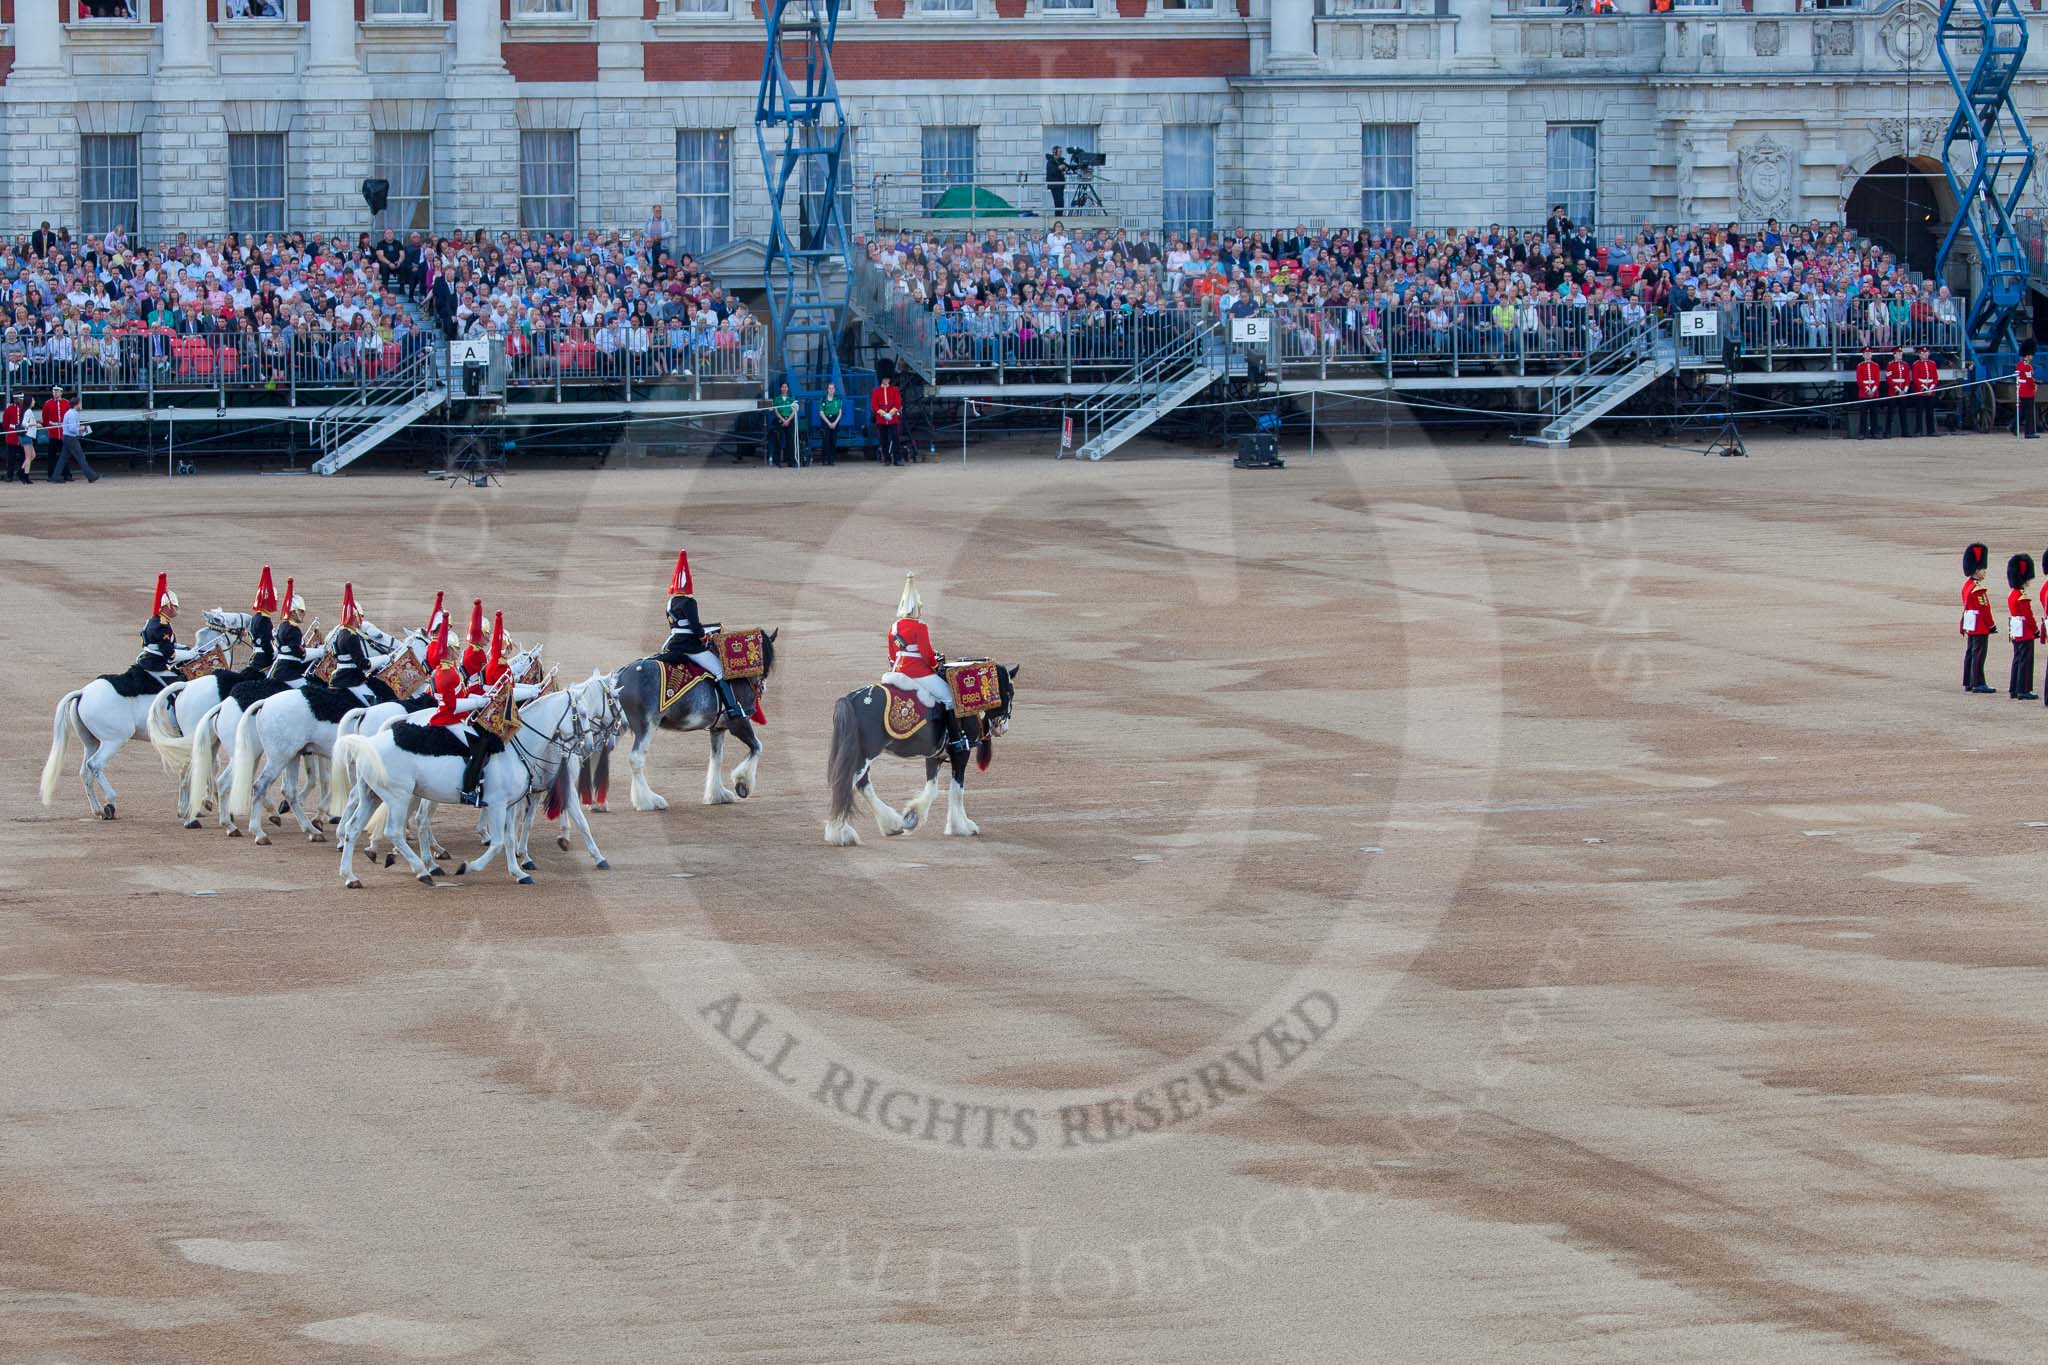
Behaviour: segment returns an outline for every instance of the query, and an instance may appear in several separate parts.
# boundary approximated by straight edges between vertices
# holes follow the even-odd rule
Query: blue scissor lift
[[[847,133],[830,60],[841,0],[763,0],[766,46],[756,112],[756,131],[769,198],[770,224],[763,275],[774,334],[774,358],[768,378],[770,394],[785,379],[807,415],[830,381],[848,398],[845,437],[856,437],[861,417],[839,362],[840,341],[846,320],[851,236],[846,220],[841,168]]]
[[[1943,169],[1957,208],[1937,256],[1937,275],[1945,279],[1951,256],[1966,232],[1977,261],[1977,284],[1965,321],[1966,342],[1977,379],[2012,375],[2018,355],[2016,327],[2028,302],[2029,278],[2027,252],[2013,220],[2033,172],[2033,146],[2011,92],[2028,47],[2027,22],[2016,0],[1943,0],[1939,18],[1939,55],[1957,99],[1942,148]]]

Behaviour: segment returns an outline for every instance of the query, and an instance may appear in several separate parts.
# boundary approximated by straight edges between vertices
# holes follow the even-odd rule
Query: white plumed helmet
[[[909,572],[906,576],[898,607],[899,618],[913,618],[918,616],[922,608],[922,601],[917,589],[914,572]]]

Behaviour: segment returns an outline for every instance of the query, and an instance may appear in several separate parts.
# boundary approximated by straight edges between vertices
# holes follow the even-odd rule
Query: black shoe
[[[481,807],[484,803],[480,788],[464,790],[460,794],[460,804],[471,807]]]
[[[2039,699],[2039,695],[2029,690],[2028,692],[2015,694],[2013,699],[2024,701],[2034,701]]]
[[[100,476],[95,474],[88,477],[87,482],[90,484],[94,484],[99,481]]]
[[[1985,685],[1978,685],[1968,689],[1974,693],[1989,695],[1995,695],[1995,689]]]

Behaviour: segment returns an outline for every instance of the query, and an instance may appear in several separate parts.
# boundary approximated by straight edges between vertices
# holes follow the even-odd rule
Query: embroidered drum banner
[[[375,676],[390,688],[394,696],[403,699],[412,697],[427,683],[430,675],[423,665],[415,659],[409,649],[401,649],[387,666]]]
[[[231,665],[228,653],[218,644],[214,644],[205,652],[182,666],[181,673],[188,680],[199,678],[217,669],[228,669]]]
[[[957,713],[963,717],[977,716],[1001,706],[1000,666],[992,661],[972,661],[948,665],[946,670],[947,680],[955,699]]]
[[[760,629],[717,632],[710,638],[723,667],[727,680],[759,678],[766,672],[764,632]]]

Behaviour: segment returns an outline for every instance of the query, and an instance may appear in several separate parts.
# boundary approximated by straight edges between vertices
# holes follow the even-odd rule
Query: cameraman
[[[1064,149],[1054,145],[1045,152],[1045,180],[1053,212],[1064,211],[1065,185],[1067,174],[1067,164],[1064,154]]]

